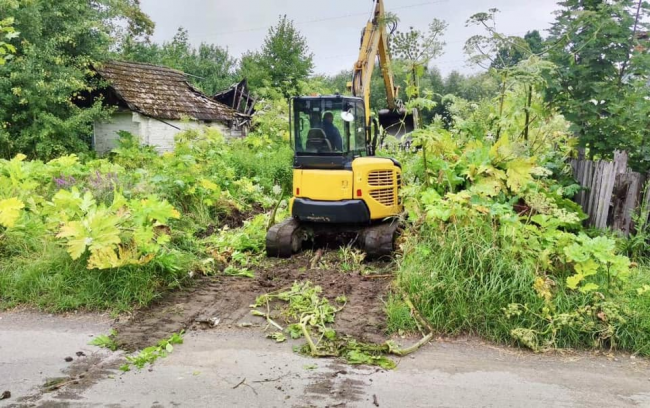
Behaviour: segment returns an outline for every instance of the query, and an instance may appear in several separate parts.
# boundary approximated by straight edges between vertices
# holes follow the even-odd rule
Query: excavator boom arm
[[[388,109],[393,110],[397,108],[397,100],[399,92],[399,87],[395,86],[390,61],[388,46],[388,35],[386,30],[385,17],[385,12],[383,0],[373,0],[376,4],[372,20],[368,22],[363,32],[358,61],[355,63],[353,71],[353,79],[351,86],[353,95],[364,99],[366,110],[366,124],[370,125],[370,97],[371,79],[377,56],[379,56],[380,64],[387,94]]]

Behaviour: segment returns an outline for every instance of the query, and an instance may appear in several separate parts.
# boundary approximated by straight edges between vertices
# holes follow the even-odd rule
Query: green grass
[[[650,356],[650,293],[639,295],[635,289],[650,282],[648,269],[636,269],[632,278],[624,287],[612,290],[605,301],[592,294],[584,294],[566,289],[564,285],[565,276],[550,277],[555,283],[552,301],[547,305],[534,288],[536,278],[535,259],[518,259],[508,247],[503,247],[492,225],[479,220],[471,225],[444,229],[424,227],[405,254],[398,276],[398,285],[409,297],[423,317],[440,333],[448,335],[473,334],[496,342],[524,345],[534,349],[614,347]],[[388,306],[389,325],[393,330],[402,328],[406,311],[397,303]],[[599,311],[604,311],[605,321],[598,316]],[[513,304],[519,306],[511,310]],[[507,310],[514,312],[508,315]]]
[[[418,329],[416,323],[407,304],[396,294],[390,294],[386,304],[385,309],[387,316],[387,331],[389,334],[400,333],[409,333],[414,332]]]
[[[6,308],[24,304],[48,311],[59,312],[82,309],[87,310],[109,310],[115,312],[130,310],[134,307],[147,305],[165,291],[178,286],[187,275],[188,256],[180,254],[174,259],[161,259],[140,267],[127,267],[109,270],[87,270],[85,259],[73,261],[63,248],[53,243],[45,243],[38,252],[27,252],[19,256],[0,259],[0,307]]]
[[[641,266],[631,280],[630,289],[621,297],[630,310],[634,312],[625,325],[617,331],[618,345],[620,348],[633,351],[643,355],[650,356],[650,292],[639,295],[637,289],[650,284],[650,263],[646,259],[643,266]]]
[[[426,319],[430,321],[434,328],[443,333],[453,335],[468,333],[484,336],[499,341],[506,341],[510,336],[511,324],[502,310],[512,303],[526,303],[538,306],[542,303],[533,290],[534,272],[525,266],[513,261],[494,245],[493,237],[488,227],[481,231],[472,226],[458,231],[449,230],[447,235],[439,236],[430,236],[425,245],[419,245],[405,259],[399,276],[400,284]]]

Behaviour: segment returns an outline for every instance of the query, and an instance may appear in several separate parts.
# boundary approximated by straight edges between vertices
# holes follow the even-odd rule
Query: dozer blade
[[[406,134],[411,133],[415,128],[414,123],[414,116],[413,114],[403,110],[397,111],[393,111],[386,109],[379,111],[379,122],[386,132],[386,133],[399,139]]]

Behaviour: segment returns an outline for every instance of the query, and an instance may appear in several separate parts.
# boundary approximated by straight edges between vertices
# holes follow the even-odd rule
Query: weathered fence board
[[[628,157],[625,152],[616,152],[614,162],[602,161],[594,161],[583,159],[575,159],[570,162],[576,180],[585,189],[576,194],[574,200],[580,205],[589,217],[585,224],[601,229],[610,227],[627,235],[633,230],[632,217],[641,205],[644,198],[644,185],[650,182],[650,177],[632,171],[627,167]],[[650,194],[646,194],[645,199],[650,206]]]
[[[632,220],[632,216],[635,210],[640,206],[643,192],[642,189],[645,179],[643,175],[633,172],[629,172],[618,175],[616,182],[616,186],[613,193],[615,197],[613,201],[614,205],[609,222],[613,229],[620,231],[627,235],[631,232]]]

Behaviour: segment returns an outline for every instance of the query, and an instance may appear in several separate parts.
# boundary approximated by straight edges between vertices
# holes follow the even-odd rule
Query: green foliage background
[[[107,114],[99,101],[85,108],[79,107],[76,102],[81,101],[88,92],[97,86],[91,67],[105,58],[113,44],[124,35],[140,36],[150,34],[153,29],[153,23],[139,11],[138,3],[133,0],[82,2],[67,0],[53,2],[44,0],[29,0],[18,2],[3,0],[0,4],[0,15],[13,20],[13,27],[20,34],[6,42],[16,49],[10,63],[0,65],[0,157],[10,158],[21,151],[29,156],[50,159],[69,152],[86,152],[92,123],[96,119],[106,118]]]

